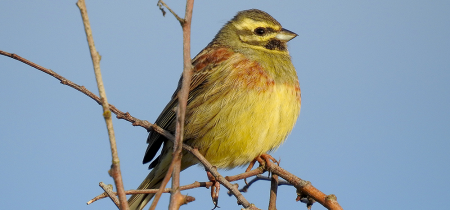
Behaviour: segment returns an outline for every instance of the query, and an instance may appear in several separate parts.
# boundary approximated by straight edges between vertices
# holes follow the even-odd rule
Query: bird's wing
[[[193,75],[191,79],[189,94],[188,99],[188,104],[198,95],[202,92],[202,86],[217,66],[228,59],[233,55],[233,51],[227,48],[219,48],[207,47],[196,56],[193,60]],[[160,127],[172,133],[175,132],[176,108],[178,104],[178,93],[181,88],[182,76],[179,81],[178,86],[171,99],[155,122]],[[151,130],[147,140],[148,146],[143,161],[144,164],[150,162],[155,156],[162,144],[167,139],[158,133]],[[153,168],[159,161],[160,156],[150,164],[149,169]]]

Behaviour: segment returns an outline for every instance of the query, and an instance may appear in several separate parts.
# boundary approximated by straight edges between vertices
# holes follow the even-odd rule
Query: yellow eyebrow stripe
[[[246,18],[244,19],[238,23],[233,23],[233,24],[238,30],[242,30],[247,29],[252,30],[258,27],[270,27],[276,30],[280,30],[280,28],[279,26],[267,23],[268,22],[255,21],[249,18]]]

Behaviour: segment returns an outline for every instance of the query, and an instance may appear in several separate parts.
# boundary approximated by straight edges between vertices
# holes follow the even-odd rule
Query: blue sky
[[[450,195],[450,152],[450,1],[295,1],[254,1],[195,1],[192,30],[192,52],[193,56],[209,43],[220,28],[240,10],[256,8],[266,11],[274,17],[286,28],[300,35],[288,44],[291,56],[298,73],[302,92],[302,110],[296,126],[287,140],[272,156],[282,159],[281,166],[311,183],[326,194],[335,194],[344,209],[442,209]],[[61,85],[53,78],[10,58],[0,56],[0,165],[0,201],[5,209],[114,209],[113,203],[105,199],[88,206],[84,203],[102,192],[97,182],[114,183],[107,173],[111,160],[107,135],[100,107],[92,100],[71,88]],[[96,46],[102,56],[101,67],[109,102],[121,110],[130,112],[133,116],[153,122],[172,95],[182,70],[182,38],[180,26],[171,15],[162,16],[154,1],[117,2],[113,1],[88,1],[87,5]],[[0,49],[17,54],[50,69],[96,93],[96,85],[80,15],[74,1],[44,1],[35,2],[0,1]],[[126,190],[136,188],[148,173],[147,166],[140,164],[146,148],[147,131],[115,118],[114,123]],[[263,209],[267,208],[270,183],[260,181],[245,194],[248,200]],[[295,189],[282,186],[279,191],[278,209],[304,208],[303,204],[295,203]],[[208,189],[196,189],[186,192],[198,200],[182,209],[212,209]],[[202,167],[192,167],[182,173],[182,184],[207,180]],[[240,209],[233,198],[229,198],[222,188],[219,204],[223,209]],[[185,5],[176,1],[166,1],[181,16]],[[225,176],[243,172],[243,167],[223,172]],[[168,199],[164,199],[158,209],[166,209]],[[312,209],[325,209],[316,203]]]

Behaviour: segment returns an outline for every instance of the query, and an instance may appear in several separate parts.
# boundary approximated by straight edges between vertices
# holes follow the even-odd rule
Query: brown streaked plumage
[[[184,135],[185,143],[198,149],[210,163],[219,168],[224,168],[228,169],[247,164],[256,157],[277,148],[286,138],[292,129],[300,112],[301,97],[299,84],[295,70],[291,62],[286,43],[297,35],[285,29],[273,18],[265,12],[254,9],[240,12],[221,29],[210,44],[193,59],[193,74],[191,82],[186,115],[186,122]],[[149,167],[153,169],[138,189],[158,188],[171,162],[172,143],[157,133],[151,131],[147,141],[148,146],[143,162],[147,163],[154,159]],[[175,129],[175,109],[178,103],[177,95],[181,82],[181,78],[179,86],[155,123],[161,127],[173,133]],[[130,209],[142,209],[153,195],[134,195],[129,199]],[[182,170],[197,163],[196,158],[183,151]],[[163,144],[162,154],[155,158],[157,152]]]

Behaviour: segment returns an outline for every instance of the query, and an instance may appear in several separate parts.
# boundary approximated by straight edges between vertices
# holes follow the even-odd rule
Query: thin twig
[[[271,181],[268,179],[266,178],[268,177],[261,178],[263,177],[257,176],[248,182],[246,184],[243,188],[238,191],[241,192],[247,192],[251,185],[257,181],[260,180],[267,180]],[[227,194],[231,196],[233,194],[229,193]]]
[[[187,150],[198,158],[199,160],[211,174],[215,177],[216,181],[218,181],[230,191],[231,191],[233,195],[237,198],[238,202],[238,204],[242,205],[245,208],[249,208],[251,205],[239,191],[236,187],[219,174],[216,168],[217,167],[212,166],[199,152],[197,149],[188,149],[183,145],[183,148],[187,149]]]
[[[251,185],[257,181],[263,180],[264,181],[272,181],[272,178],[266,176],[260,175],[256,175],[256,177],[254,178],[249,182],[243,188],[238,191],[243,192],[247,192]],[[285,185],[293,186],[294,185],[286,181],[282,180],[278,180],[278,186]]]
[[[164,1],[160,0],[159,0],[157,4],[157,5],[163,12],[163,16],[165,16],[165,12],[163,8],[161,7],[163,6],[167,8],[174,16],[180,23],[182,26],[184,22],[184,19],[181,18],[172,10],[171,9],[168,5],[166,5]]]
[[[99,185],[105,192],[105,196],[109,197],[119,209],[120,203],[117,197],[116,198],[117,194],[116,192],[113,192],[113,186],[111,185],[107,185],[102,182],[100,182]]]
[[[0,54],[14,59],[26,64],[43,72],[59,80],[61,84],[66,85],[75,89],[79,91],[95,101],[100,105],[102,104],[101,99],[96,95],[84,87],[73,82],[58,74],[50,69],[48,69],[26,59],[16,54],[10,53],[0,50]],[[136,118],[132,116],[127,112],[125,113],[121,111],[111,104],[109,104],[110,111],[116,114],[117,119],[123,119],[127,121],[132,123],[133,126],[139,126],[144,128],[148,130],[148,131],[153,130],[158,133],[164,136],[170,140],[174,140],[174,136],[169,132],[156,125],[149,122],[145,120],[141,120]]]
[[[259,180],[263,180],[270,181],[273,180],[269,177],[261,175],[257,175],[256,178]],[[278,180],[278,186],[286,185],[291,186],[292,186],[294,185],[286,181],[282,180]]]
[[[263,167],[259,167],[253,170],[236,175],[232,176],[226,176],[225,179],[229,181],[234,181],[244,179],[253,176],[261,174],[265,172],[264,168]]]
[[[276,210],[276,201],[277,197],[278,183],[278,175],[274,174],[272,174],[271,179],[271,185],[270,194],[269,205],[268,210]]]
[[[243,192],[247,192],[248,190],[251,186],[254,183],[261,180],[265,181],[269,181],[273,180],[269,177],[263,175],[259,175],[259,174],[249,182],[242,188],[238,191]],[[291,186],[293,186],[294,185],[286,181],[282,180],[278,180],[278,186],[286,185]],[[229,197],[230,196],[232,195],[231,192],[228,192]],[[246,177],[250,177],[252,176],[248,176]]]
[[[190,52],[190,43],[191,25],[192,15],[194,0],[186,0],[186,6],[185,17],[181,23],[183,31],[183,73],[182,77],[183,77],[180,91],[178,93],[178,101],[176,121],[175,140],[173,148],[173,154],[172,165],[173,169],[172,174],[172,191],[170,199],[169,210],[177,210],[184,202],[184,196],[181,195],[179,187],[180,185],[181,160],[182,158],[182,148],[184,135],[185,117],[186,110],[189,93],[192,74],[192,64]]]
[[[241,180],[255,175],[264,173],[264,169],[261,167],[259,167],[251,171],[236,175],[232,176],[227,176],[224,178],[230,182]],[[195,181],[194,183],[182,186],[180,186],[180,191],[182,191],[190,189],[203,187],[208,188],[212,186],[213,182],[210,181],[206,182],[201,182]],[[126,195],[141,194],[153,194],[157,193],[160,189],[147,189],[143,190],[129,190],[125,191]],[[108,197],[109,196],[104,193],[103,193],[93,198],[86,204],[90,204],[98,200]],[[171,188],[164,188],[162,192],[163,193],[169,193],[171,190]],[[233,194],[229,193],[230,197]],[[279,185],[282,185],[281,181]],[[290,184],[288,183],[284,181],[285,183]],[[268,177],[264,177],[262,178],[266,178]],[[114,194],[116,194],[115,191]]]
[[[211,182],[201,182],[195,181],[194,183],[187,185],[181,186],[180,189],[182,191],[191,189],[196,188],[203,187],[207,188],[211,187],[213,183]],[[141,194],[154,194],[158,192],[160,190],[158,189],[146,189],[144,190],[129,190],[125,191],[126,195]],[[108,197],[109,196],[105,193],[103,193],[99,195],[87,202],[88,205],[98,200]],[[171,192],[171,188],[164,188],[162,192],[163,193],[169,193]],[[117,195],[115,194],[117,193],[113,192],[114,195]]]
[[[126,197],[124,190],[120,168],[120,160],[119,160],[115,137],[111,114],[107,100],[106,93],[102,79],[100,67],[100,56],[98,52],[95,47],[92,32],[90,25],[86,6],[84,0],[80,0],[76,3],[79,8],[82,18],[89,47],[92,60],[99,93],[101,99],[103,110],[103,114],[107,128],[111,148],[112,158],[111,174],[114,180],[118,193],[119,197],[120,205],[119,209],[123,210],[127,210],[129,209]]]

